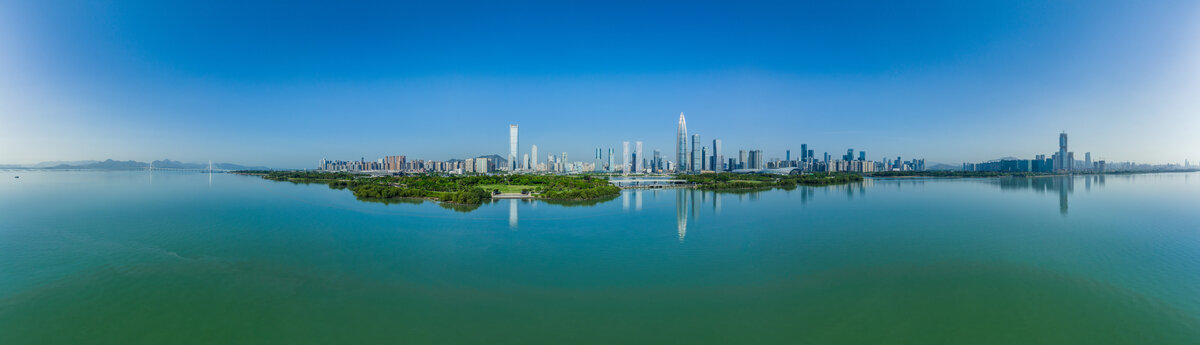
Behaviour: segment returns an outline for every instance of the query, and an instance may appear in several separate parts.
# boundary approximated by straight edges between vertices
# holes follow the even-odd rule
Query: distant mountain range
[[[121,170],[144,169],[153,165],[154,168],[173,169],[208,169],[208,163],[186,163],[169,159],[157,160],[149,163],[130,160],[126,161],[119,161],[108,159],[104,161],[89,160],[85,161],[57,161],[43,162],[31,165],[0,165],[0,168],[60,169],[79,169],[102,170]],[[260,166],[246,166],[230,163],[213,163],[213,169],[234,170],[269,170],[269,168]]]
[[[962,166],[956,166],[947,164],[939,163],[934,163],[926,168],[927,170],[942,171],[949,171],[960,170]]]

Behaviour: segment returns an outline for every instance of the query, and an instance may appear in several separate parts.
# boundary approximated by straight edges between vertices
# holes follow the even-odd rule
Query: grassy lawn
[[[527,185],[508,185],[490,184],[488,185],[478,185],[478,187],[482,188],[486,191],[491,192],[492,190],[499,189],[503,193],[520,193],[522,190],[527,189],[533,191],[539,189],[535,186]]]

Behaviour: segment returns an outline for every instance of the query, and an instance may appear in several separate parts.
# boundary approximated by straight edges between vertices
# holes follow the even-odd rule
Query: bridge
[[[199,168],[158,168],[154,167],[153,160],[144,170],[151,171],[161,170],[164,171],[189,171],[206,172],[210,173],[215,172],[224,172],[233,171],[226,169],[214,168],[212,161],[210,160],[207,167]]]

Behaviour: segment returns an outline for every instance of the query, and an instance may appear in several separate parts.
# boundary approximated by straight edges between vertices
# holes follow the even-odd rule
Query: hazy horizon
[[[569,2],[320,5],[315,3],[276,5],[264,2],[46,2],[0,3],[0,155],[0,164],[34,164],[44,161],[105,160],[215,162],[311,169],[322,158],[348,160],[396,155],[435,160],[508,153],[508,124],[519,124],[521,154],[538,144],[540,155],[568,153],[571,160],[590,161],[594,147],[620,149],[622,141],[643,141],[646,156],[656,149],[672,160],[677,116],[685,112],[690,134],[700,134],[703,142],[722,139],[726,158],[740,150],[761,149],[767,158],[783,158],[785,148],[798,157],[800,145],[838,157],[850,147],[874,160],[899,156],[949,164],[1053,153],[1060,131],[1067,131],[1075,157],[1158,164],[1200,160],[1200,2],[1191,1],[1047,3],[974,2],[964,3],[793,3]]]

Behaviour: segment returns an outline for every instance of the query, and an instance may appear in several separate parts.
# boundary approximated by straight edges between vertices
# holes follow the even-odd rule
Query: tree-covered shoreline
[[[476,205],[492,198],[492,192],[502,186],[515,186],[533,198],[559,200],[587,200],[618,196],[621,190],[603,178],[548,175],[442,175],[428,174],[397,176],[372,176],[343,172],[282,171],[238,171],[237,174],[254,175],[270,180],[300,183],[325,183],[332,189],[349,189],[357,198],[380,200],[399,198],[422,198],[463,205]]]
[[[684,180],[702,190],[731,190],[754,189],[789,188],[801,185],[806,186],[821,186],[859,182],[863,180],[862,175],[846,173],[818,173],[798,175],[758,174],[744,174],[724,172],[720,173],[686,174],[678,174],[675,178]]]

